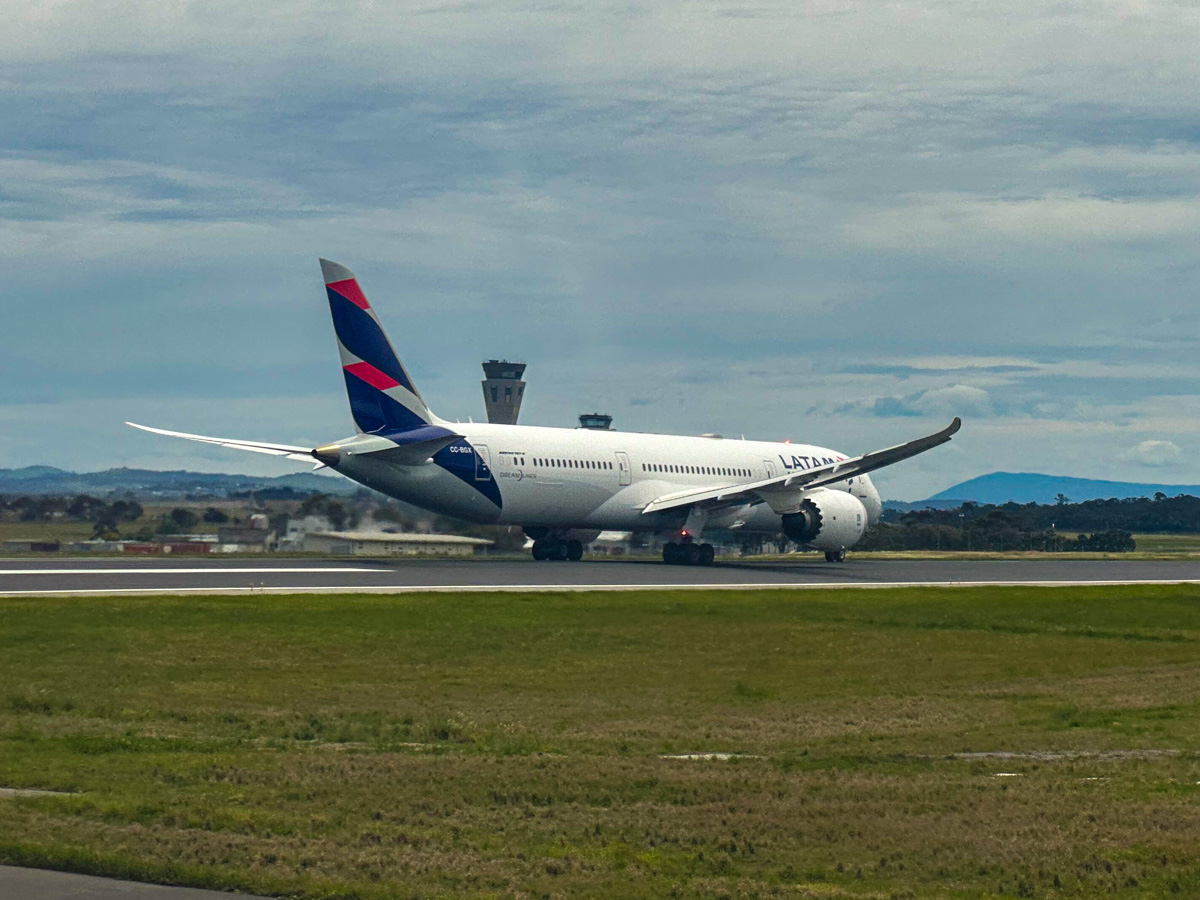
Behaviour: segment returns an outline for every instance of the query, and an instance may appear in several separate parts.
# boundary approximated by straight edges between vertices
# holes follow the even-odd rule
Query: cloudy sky
[[[861,2],[296,2],[1,0],[0,257],[6,285],[0,343],[0,468],[45,463],[83,471],[116,465],[282,473],[302,466],[132,432],[124,419],[202,433],[310,444],[352,432],[317,264],[321,254],[354,268],[428,402],[444,418],[482,417],[479,360],[500,355],[529,362],[525,423],[571,425],[578,411],[611,411],[620,429],[795,438],[858,453],[925,434],[961,414],[965,428],[952,444],[877,476],[884,496],[912,500],[994,469],[1200,484],[1200,54],[1200,9],[1194,3],[1117,0]]]

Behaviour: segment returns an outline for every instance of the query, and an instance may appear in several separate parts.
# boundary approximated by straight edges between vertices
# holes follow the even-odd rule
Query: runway
[[[297,592],[516,591],[575,590],[627,590],[665,588],[743,589],[789,587],[873,587],[919,585],[1066,585],[1200,582],[1200,560],[1159,561],[1137,560],[915,560],[879,559],[863,555],[835,565],[811,556],[788,562],[721,562],[711,567],[669,566],[656,561],[535,562],[531,560],[290,560],[273,557],[262,560],[148,559],[0,559],[0,596],[75,594]]]

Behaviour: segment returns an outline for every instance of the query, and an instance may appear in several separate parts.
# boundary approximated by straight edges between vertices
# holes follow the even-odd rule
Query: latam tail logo
[[[405,430],[429,424],[433,419],[385,334],[365,295],[351,272],[343,266],[322,260],[327,292],[353,417],[360,432],[371,433],[392,430]]]
[[[415,387],[352,272],[342,265],[322,259],[321,265],[337,338],[342,367],[353,418],[360,432],[384,435],[402,444],[414,435],[423,440],[435,433],[439,436],[453,434],[439,426]],[[432,458],[434,463],[480,493],[499,508],[504,504],[498,485],[489,470],[481,479],[478,466],[482,459],[474,447],[463,439],[439,450]]]

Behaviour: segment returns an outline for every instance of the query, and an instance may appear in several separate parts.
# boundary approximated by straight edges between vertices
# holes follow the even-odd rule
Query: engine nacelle
[[[848,549],[858,542],[866,529],[868,518],[866,508],[858,498],[846,492],[821,489],[812,492],[802,501],[799,512],[782,515],[782,528],[787,537],[795,542],[828,552]]]

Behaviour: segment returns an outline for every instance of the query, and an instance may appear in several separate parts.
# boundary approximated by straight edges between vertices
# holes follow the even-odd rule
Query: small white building
[[[469,556],[481,553],[495,542],[489,540],[456,535],[411,533],[351,532],[331,532],[310,532],[302,538],[302,549],[306,552],[348,556],[411,555],[422,554],[452,556]]]

